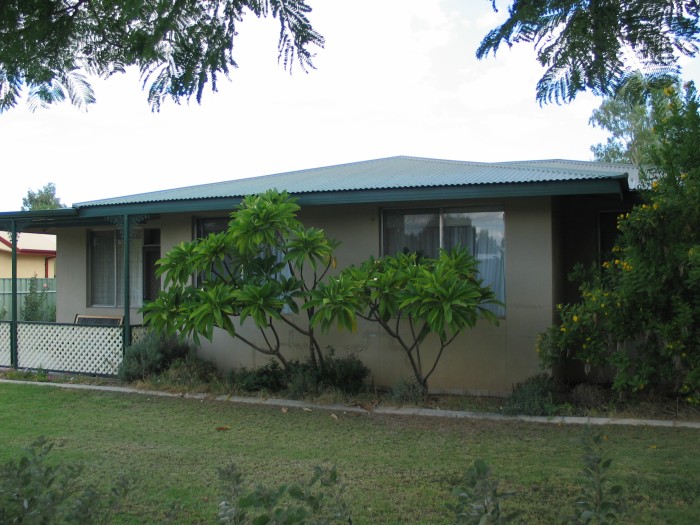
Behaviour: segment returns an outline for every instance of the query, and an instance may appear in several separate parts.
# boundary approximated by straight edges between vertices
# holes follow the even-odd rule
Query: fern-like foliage
[[[598,95],[610,95],[623,85],[630,76],[641,73],[652,80],[680,74],[676,59],[680,55],[694,56],[698,52],[699,16],[699,4],[693,0],[516,0],[509,9],[509,18],[500,26],[489,32],[478,47],[477,55],[480,59],[497,52],[502,44],[530,43],[534,45],[539,63],[547,68],[536,89],[537,100],[541,103],[572,101],[579,92],[588,90]]]
[[[0,113],[16,106],[23,90],[27,88],[30,107],[34,109],[67,100],[81,108],[95,102],[95,97],[86,79],[86,74],[107,77],[131,67],[139,69],[151,108],[157,112],[165,100],[188,101],[193,96],[199,104],[208,85],[216,92],[218,79],[237,66],[233,56],[233,48],[238,26],[245,14],[278,19],[280,26],[278,48],[280,61],[289,72],[296,61],[304,71],[312,67],[313,47],[324,47],[324,38],[313,29],[307,16],[311,9],[304,0],[226,0],[165,2],[161,0],[84,0],[73,2],[62,0],[45,0],[41,2],[8,2],[0,10]]]

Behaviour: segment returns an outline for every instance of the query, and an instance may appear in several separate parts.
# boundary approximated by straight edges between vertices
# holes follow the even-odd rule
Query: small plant
[[[497,525],[516,522],[517,512],[506,514],[501,507],[502,501],[513,494],[509,492],[500,492],[498,488],[499,482],[491,477],[491,468],[482,460],[477,458],[471,468],[466,471],[462,484],[453,490],[453,495],[457,498],[457,503],[445,505],[454,515],[454,525]]]
[[[20,312],[22,320],[32,322],[55,322],[55,307],[47,304],[47,296],[44,290],[39,293],[38,286],[38,279],[35,275],[29,279],[29,287],[28,292],[24,299]]]
[[[611,485],[608,473],[613,459],[603,457],[603,444],[607,437],[601,432],[594,432],[588,428],[582,439],[584,449],[581,493],[576,503],[577,510],[575,515],[566,522],[572,525],[611,525],[617,523],[622,513],[623,507],[621,500],[622,487],[618,485]]]
[[[316,466],[313,475],[308,482],[301,484],[284,484],[275,488],[269,488],[259,485],[253,488],[246,486],[243,475],[234,463],[219,471],[219,478],[222,484],[223,494],[219,505],[218,522],[222,524],[274,524],[278,525],[305,524],[352,524],[349,511],[343,497],[344,488],[340,483],[335,467],[328,469]]]
[[[48,372],[40,368],[36,370],[24,369],[9,369],[3,372],[3,377],[10,380],[43,382],[50,382],[52,379]]]
[[[426,387],[414,380],[406,379],[401,379],[391,387],[389,395],[391,401],[400,405],[421,405],[426,401],[428,392]]]
[[[554,414],[557,408],[556,399],[556,384],[552,378],[546,374],[538,374],[517,385],[514,389],[512,394],[505,401],[502,408],[503,414],[516,415],[543,416],[549,416]]]
[[[0,309],[0,320],[4,320],[7,314],[7,309],[5,306],[1,306]]]
[[[130,382],[142,379],[162,372],[178,359],[186,358],[192,350],[191,346],[181,342],[173,336],[163,336],[154,331],[149,331],[141,340],[133,344],[126,349],[123,360],[118,371],[119,380]]]
[[[109,494],[101,493],[91,486],[84,486],[81,481],[83,467],[74,465],[50,465],[46,459],[54,446],[44,438],[39,438],[26,450],[26,454],[16,461],[12,461],[0,466],[0,524],[40,524],[45,525],[62,524],[104,524],[109,523],[129,489],[128,483],[123,479],[119,480]]]

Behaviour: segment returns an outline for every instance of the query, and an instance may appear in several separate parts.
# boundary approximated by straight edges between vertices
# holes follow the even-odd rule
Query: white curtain
[[[90,233],[90,293],[92,306],[123,306],[123,273],[124,269],[123,258],[123,241],[121,232],[112,231],[95,231]],[[130,287],[130,307],[140,307],[143,303],[143,230],[132,230],[129,259],[130,271],[129,281]]]
[[[459,245],[467,249],[479,262],[479,273],[485,284],[490,286],[499,301],[505,303],[505,228],[504,213],[500,211],[450,211],[444,215],[444,248],[450,249]],[[488,309],[500,317],[505,316],[505,308],[501,306],[492,306]]]
[[[130,239],[129,262],[129,273],[130,307],[141,307],[143,303],[143,231],[134,229],[131,233]],[[124,267],[123,260],[124,256],[123,251],[123,241],[121,231],[118,235],[116,254],[116,261],[117,275],[116,286],[117,306],[124,306],[123,285],[123,275]]]

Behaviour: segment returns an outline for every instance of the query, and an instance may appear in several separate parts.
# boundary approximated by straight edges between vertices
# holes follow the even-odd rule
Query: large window
[[[480,277],[491,287],[499,301],[505,302],[505,227],[504,212],[471,208],[445,208],[439,209],[405,210],[385,210],[383,215],[382,236],[382,254],[387,255],[405,251],[414,252],[430,257],[437,257],[441,248],[450,249],[459,246],[467,249],[479,262]],[[505,312],[503,307],[490,309],[498,315],[504,316]]]
[[[115,307],[124,305],[123,285],[124,259],[124,245],[121,231],[111,230],[107,231],[92,231],[89,236],[90,292],[90,306],[110,306]],[[143,255],[144,239],[143,230],[132,230],[129,256],[130,276],[130,307],[142,307],[144,290],[143,279]]]

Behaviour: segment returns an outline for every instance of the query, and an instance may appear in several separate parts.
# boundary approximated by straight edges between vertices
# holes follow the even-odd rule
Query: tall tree
[[[660,118],[659,112],[664,111],[668,112],[668,97],[678,97],[683,87],[678,80],[662,88],[646,85],[640,75],[635,75],[629,79],[621,89],[614,96],[606,98],[590,117],[589,124],[611,133],[606,142],[590,146],[596,160],[606,162],[629,162],[639,167],[650,164],[649,156],[657,144],[659,138],[654,129],[654,120]]]
[[[66,206],[60,202],[60,198],[56,197],[56,188],[55,184],[50,182],[40,189],[36,191],[29,189],[26,197],[23,198],[22,212],[23,211],[49,210],[54,209],[65,208]]]
[[[589,90],[598,95],[611,95],[624,84],[629,76],[641,70],[650,80],[665,83],[668,76],[678,76],[677,55],[694,56],[698,50],[700,4],[694,0],[514,0],[509,9],[509,18],[500,26],[490,31],[482,41],[477,51],[477,57],[481,59],[491,53],[495,54],[502,44],[531,43],[535,48],[538,61],[547,68],[536,89],[539,103],[556,102],[570,102],[580,92]],[[492,0],[495,9],[497,0]]]
[[[85,74],[107,77],[132,65],[139,69],[153,110],[158,110],[165,99],[170,98],[177,102],[194,96],[199,103],[208,83],[215,92],[218,78],[237,66],[233,56],[234,38],[246,12],[261,18],[271,16],[279,20],[278,58],[289,71],[295,62],[304,70],[312,66],[312,46],[323,46],[324,38],[313,29],[307,17],[311,9],[304,0],[8,0],[0,4],[0,113],[16,105],[23,89],[27,88],[31,109],[69,99],[75,105],[82,106],[95,102],[94,94]]]

